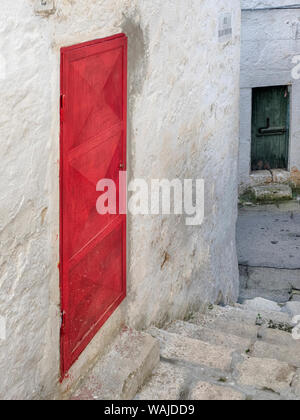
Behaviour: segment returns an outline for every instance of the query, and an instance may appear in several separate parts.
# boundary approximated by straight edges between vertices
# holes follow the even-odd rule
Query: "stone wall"
[[[242,11],[241,82],[241,114],[239,172],[241,191],[248,187],[250,183],[251,153],[251,127],[252,105],[252,88],[257,87],[287,85],[291,86],[290,141],[289,168],[292,181],[300,186],[300,74],[298,70],[299,78],[295,79],[292,72],[300,61],[293,62],[294,56],[300,56],[300,9],[287,10]],[[267,0],[263,1],[253,0],[242,0],[242,9],[287,6],[295,3],[288,0]]]
[[[2,0],[0,50],[0,79],[1,101],[0,124],[1,141],[0,198],[0,317],[6,324],[6,339],[0,339],[0,399],[36,399],[56,396],[78,378],[104,350],[125,322],[132,327],[143,328],[185,315],[191,310],[200,308],[205,303],[234,301],[238,294],[238,278],[235,242],[235,229],[237,201],[240,11],[238,0],[184,0],[56,0],[54,13],[39,15],[34,12],[35,0]],[[140,216],[128,218],[128,298],[114,314],[71,370],[69,380],[59,387],[59,332],[60,326],[59,253],[59,64],[61,47],[122,32],[129,36],[129,71],[128,162],[130,177],[155,178],[204,178],[206,182],[205,203],[206,209],[204,225],[197,227],[187,227],[182,217]],[[220,13],[233,11],[233,40],[218,41],[218,22]]]

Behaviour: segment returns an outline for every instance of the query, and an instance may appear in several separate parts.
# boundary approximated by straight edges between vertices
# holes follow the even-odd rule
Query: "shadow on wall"
[[[128,36],[128,62],[129,84],[129,102],[133,101],[137,95],[141,94],[146,76],[148,67],[148,57],[147,53],[148,45],[148,37],[146,37],[139,23],[138,24],[139,18],[136,12],[134,17],[129,17],[124,15],[124,21],[122,25],[122,31]]]

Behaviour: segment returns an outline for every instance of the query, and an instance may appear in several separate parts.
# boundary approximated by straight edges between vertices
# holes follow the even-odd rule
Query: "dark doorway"
[[[252,170],[288,169],[289,139],[289,88],[286,86],[277,86],[271,87],[257,88],[253,89],[252,106],[252,135],[251,164]]]

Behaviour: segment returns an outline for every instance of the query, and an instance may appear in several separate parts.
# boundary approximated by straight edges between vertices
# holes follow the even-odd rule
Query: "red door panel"
[[[63,377],[104,323],[126,296],[126,216],[118,214],[114,215],[98,215],[96,208],[96,203],[100,193],[96,191],[98,181],[105,178],[114,180],[118,191],[119,169],[126,168],[127,73],[127,37],[122,34],[116,36],[62,49],[61,54],[61,200],[60,208],[61,218],[61,296],[62,314],[61,343],[61,367]]]

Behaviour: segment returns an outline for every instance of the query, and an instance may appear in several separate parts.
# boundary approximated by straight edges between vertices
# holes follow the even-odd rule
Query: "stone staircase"
[[[91,368],[90,372],[74,387],[76,388],[69,391],[65,398],[71,400],[130,400],[134,398],[137,392],[153,372],[159,363],[160,355],[159,345],[158,341],[148,334],[130,329],[124,328],[108,350],[106,355],[98,360]]]
[[[152,327],[145,333],[125,328],[105,355],[94,365],[89,373],[66,398],[73,400],[260,400],[300,400],[300,341],[294,339],[295,325],[292,319],[300,313],[300,302],[290,302],[284,305],[261,298],[256,298],[234,306],[210,306],[205,313],[196,313],[189,321],[174,321],[162,329]]]
[[[292,335],[295,325],[292,321],[294,315],[300,312],[300,302],[281,306],[274,302],[258,298],[233,307],[212,306],[203,314],[196,314],[188,322],[180,321],[173,322],[164,329],[152,328],[147,332],[159,341],[161,360],[153,374],[136,396],[136,400],[300,400],[300,341],[295,340]]]
[[[238,226],[238,243],[241,287],[240,298],[243,303],[225,307],[211,305],[204,313],[198,313],[186,321],[175,321],[161,329],[153,327],[146,332],[140,332],[124,329],[104,357],[100,359],[72,393],[71,399],[88,400],[214,400],[300,400],[300,340],[295,340],[296,324],[300,325],[294,317],[300,316],[300,269],[299,265],[300,233],[299,227],[300,215],[299,201],[273,205],[245,208],[241,209]]]

